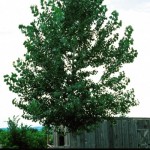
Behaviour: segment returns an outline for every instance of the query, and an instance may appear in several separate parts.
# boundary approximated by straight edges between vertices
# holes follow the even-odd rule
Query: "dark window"
[[[58,141],[59,139],[59,146],[64,146],[65,142],[64,144],[64,135],[60,134],[59,137]]]

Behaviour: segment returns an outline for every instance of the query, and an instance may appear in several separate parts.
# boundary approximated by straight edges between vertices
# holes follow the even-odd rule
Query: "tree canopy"
[[[20,57],[12,64],[16,71],[10,74],[4,76],[4,80],[11,91],[17,94],[19,98],[13,100],[13,104],[23,110],[23,117],[35,121],[39,121],[44,125],[54,125],[56,128],[62,125],[67,127],[69,131],[76,132],[82,130],[88,130],[91,126],[96,124],[104,119],[110,119],[117,115],[125,115],[130,111],[130,107],[134,106],[138,104],[134,94],[134,89],[128,89],[127,86],[130,81],[126,76],[124,71],[120,71],[123,65],[123,64],[132,63],[137,55],[137,51],[133,47],[133,40],[132,35],[133,29],[130,25],[125,28],[124,36],[120,37],[118,29],[122,27],[122,22],[117,11],[113,11],[108,18],[106,14],[107,10],[106,5],[103,5],[103,0],[40,0],[40,8],[36,5],[31,7],[32,13],[35,19],[28,25],[18,25],[22,32],[27,38],[24,43],[27,50],[22,59]],[[98,76],[99,80],[98,82],[94,82],[90,77],[94,74],[96,76],[100,67],[104,69],[102,76]],[[90,67],[93,69],[88,69]]]

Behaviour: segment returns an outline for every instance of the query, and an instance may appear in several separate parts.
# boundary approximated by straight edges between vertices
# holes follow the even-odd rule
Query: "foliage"
[[[12,121],[9,117],[8,124],[8,130],[6,131],[1,131],[0,134],[0,138],[1,144],[2,144],[4,148],[11,148],[28,149],[33,149],[46,148],[47,143],[46,138],[46,132],[44,131],[39,131],[35,129],[29,127],[29,126],[21,124],[22,125],[18,126],[19,121],[20,120],[16,118],[18,117],[13,117]]]
[[[45,126],[42,128],[42,132],[45,133],[46,133],[48,139],[47,140],[48,144],[53,145],[53,139],[54,141],[53,137],[54,139],[53,131],[54,133],[54,128],[51,126]]]
[[[2,144],[4,146],[9,145],[8,134],[9,133],[5,130],[0,130],[0,144]]]
[[[119,15],[117,11],[113,11],[109,17],[106,16],[107,8],[103,3],[103,0],[41,0],[41,8],[38,8],[36,5],[31,7],[32,13],[35,18],[28,26],[20,25],[19,27],[23,33],[27,38],[24,43],[27,50],[23,59],[19,58],[13,64],[16,71],[9,75],[4,75],[4,80],[9,87],[10,90],[18,95],[19,99],[14,99],[13,104],[24,111],[23,117],[35,121],[39,121],[47,126],[51,124],[58,128],[61,125],[68,127],[68,130],[73,132],[87,130],[92,126],[104,119],[110,119],[117,115],[124,115],[129,112],[131,106],[134,106],[138,104],[134,94],[134,89],[128,90],[127,87],[130,81],[125,75],[125,73],[120,71],[123,64],[132,63],[137,55],[137,51],[133,47],[133,40],[132,36],[133,28],[130,26],[126,27],[123,37],[119,37],[118,29],[120,29],[122,25],[122,21],[118,17]],[[99,76],[99,81],[95,82],[90,79],[90,75],[97,75],[98,71],[97,71],[100,67],[104,69],[102,76]],[[92,67],[92,69],[87,68]]]

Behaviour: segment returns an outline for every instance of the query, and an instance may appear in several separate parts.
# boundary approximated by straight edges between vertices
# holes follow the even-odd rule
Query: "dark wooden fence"
[[[89,133],[85,132],[80,135],[76,135],[70,134],[70,147],[75,148],[150,148],[150,119],[148,118],[143,119],[141,118],[116,118],[116,124],[112,124],[108,121],[104,121],[103,123],[100,123],[99,127],[94,130],[95,131]]]
[[[116,124],[112,124],[108,121],[105,120],[103,123],[100,123],[98,129],[97,127],[94,131],[87,133],[89,132],[83,132],[83,133],[79,135],[75,135],[71,133],[68,134],[66,138],[67,142],[68,143],[64,145],[69,148],[150,148],[150,118],[116,118]]]

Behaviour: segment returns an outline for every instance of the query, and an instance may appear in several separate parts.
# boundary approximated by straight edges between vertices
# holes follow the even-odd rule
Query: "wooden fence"
[[[94,131],[87,133],[88,132],[83,132],[83,133],[79,135],[75,135],[71,133],[67,134],[64,138],[64,143],[63,147],[61,144],[61,147],[74,148],[150,148],[150,118],[116,118],[116,123],[114,124],[110,123],[110,122],[105,120],[105,121],[99,124],[98,129],[97,127]],[[54,135],[54,145],[55,147],[59,147],[59,136],[56,132]]]

